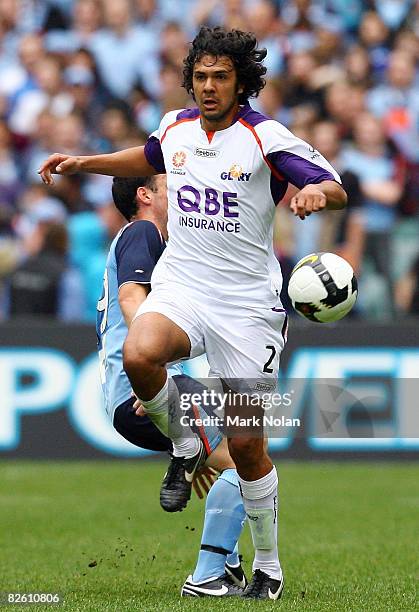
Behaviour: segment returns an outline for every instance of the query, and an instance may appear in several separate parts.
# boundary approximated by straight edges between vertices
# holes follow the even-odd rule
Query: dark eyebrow
[[[221,69],[214,71],[214,74],[227,74],[232,71],[232,69],[228,70],[229,69]],[[194,70],[194,74],[198,75],[205,74],[206,74],[206,71],[204,70]]]

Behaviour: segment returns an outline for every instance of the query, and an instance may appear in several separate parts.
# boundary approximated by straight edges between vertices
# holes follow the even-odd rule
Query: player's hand
[[[67,174],[65,175],[74,174],[81,171],[81,159],[78,157],[55,153],[49,157],[42,165],[38,171],[44,183],[48,185],[54,184],[54,180],[52,174]]]
[[[307,185],[294,196],[291,200],[290,207],[295,216],[299,216],[299,218],[303,220],[313,212],[318,212],[324,209],[327,204],[327,199],[325,194],[315,185]]]
[[[133,405],[133,407],[135,410],[135,414],[138,416],[145,416],[146,414],[145,410],[141,402],[137,397]]]
[[[209,467],[203,467],[195,473],[193,483],[193,487],[199,499],[204,499],[204,494],[208,494],[209,490],[215,481],[217,477],[217,472],[213,469]]]

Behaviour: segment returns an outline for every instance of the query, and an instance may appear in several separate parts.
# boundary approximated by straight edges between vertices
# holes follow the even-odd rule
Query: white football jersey
[[[301,188],[308,184],[329,180],[341,181],[338,174],[319,153],[279,123],[255,111],[247,104],[241,107],[232,125],[226,129],[208,133],[202,130],[198,108],[169,112],[163,117],[159,129],[150,136],[145,147],[145,156],[158,173],[167,173],[169,211],[168,216],[169,245],[153,272],[152,285],[169,280],[229,302],[244,305],[273,307],[278,299],[270,278],[275,265],[272,259],[273,220],[276,204],[283,198],[289,182]]]

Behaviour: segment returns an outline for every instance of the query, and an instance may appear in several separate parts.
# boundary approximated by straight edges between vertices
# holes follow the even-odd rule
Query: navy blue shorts
[[[117,407],[114,416],[113,426],[124,438],[136,446],[149,450],[160,451],[172,451],[172,444],[170,439],[163,435],[157,427],[152,422],[148,416],[137,416],[133,407],[136,398],[132,397]],[[221,435],[215,426],[200,429],[192,426],[192,430],[203,440],[209,455],[216,447],[220,443]],[[173,379],[180,393],[201,393],[206,387],[194,379],[186,375],[173,375]]]
[[[120,405],[115,410],[113,425],[116,430],[121,435],[127,440],[136,446],[145,449],[157,451],[172,451],[172,445],[170,439],[163,435],[147,416],[137,416],[133,407],[136,398],[132,397]]]

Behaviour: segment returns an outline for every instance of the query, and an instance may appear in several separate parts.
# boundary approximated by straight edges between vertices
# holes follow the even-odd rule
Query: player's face
[[[222,129],[229,126],[238,108],[238,94],[244,90],[238,85],[236,72],[232,60],[225,56],[216,57],[211,55],[204,55],[200,60],[195,63],[193,74],[193,88],[194,96],[204,122],[215,124],[216,129]]]

